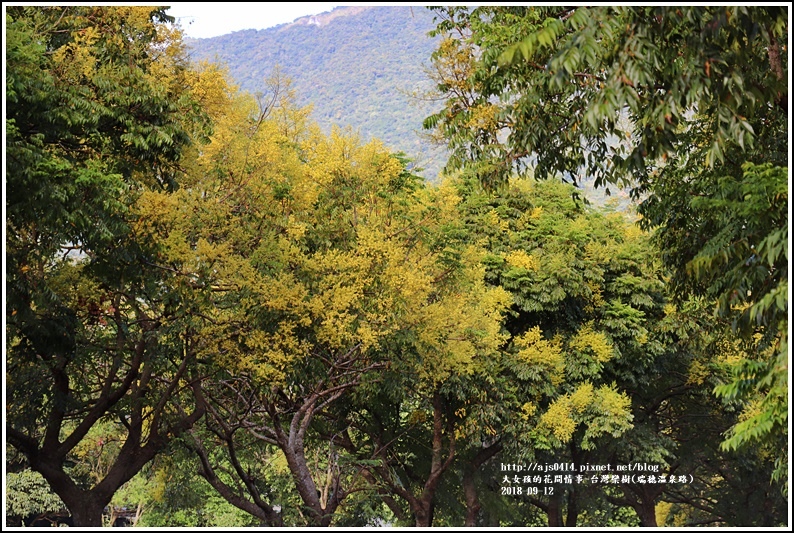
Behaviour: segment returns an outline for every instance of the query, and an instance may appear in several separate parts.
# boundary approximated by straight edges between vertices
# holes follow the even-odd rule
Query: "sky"
[[[187,37],[200,38],[213,37],[241,30],[250,29],[260,30],[281,24],[291,22],[300,17],[329,11],[340,4],[326,3],[232,3],[219,3],[215,2],[201,3],[196,2],[188,3],[176,2],[170,4],[169,14],[177,18]],[[356,5],[351,3],[342,5]]]

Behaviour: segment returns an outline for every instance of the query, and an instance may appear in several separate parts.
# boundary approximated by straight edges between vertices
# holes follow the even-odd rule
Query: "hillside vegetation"
[[[434,27],[432,13],[423,7],[380,7],[341,7],[319,15],[301,18],[292,23],[263,30],[246,30],[212,38],[186,40],[194,61],[206,60],[217,61],[226,65],[232,78],[245,90],[254,93],[265,91],[265,81],[277,65],[285,76],[292,80],[298,105],[313,105],[312,118],[328,133],[333,125],[351,127],[360,133],[363,142],[376,137],[396,151],[403,151],[425,170],[424,177],[434,180],[445,161],[445,152],[422,137],[422,120],[442,104],[419,99],[412,94],[429,91],[433,85],[424,70],[438,41],[427,34]]]

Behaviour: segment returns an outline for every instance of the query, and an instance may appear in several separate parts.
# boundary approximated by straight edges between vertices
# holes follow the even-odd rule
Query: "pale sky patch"
[[[281,24],[289,23],[302,16],[319,14],[331,10],[339,4],[327,3],[218,3],[177,3],[172,3],[168,13],[177,18],[186,36],[196,38],[208,38],[248,29],[261,30]],[[356,5],[349,3],[343,5]]]

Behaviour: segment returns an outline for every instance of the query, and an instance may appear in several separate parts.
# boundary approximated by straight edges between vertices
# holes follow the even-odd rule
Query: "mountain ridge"
[[[359,14],[364,11],[377,6],[340,6],[332,10],[313,15],[307,15],[296,19],[291,23],[280,25],[285,27],[281,28],[282,31],[290,27],[297,25],[308,25],[325,26],[336,18],[343,16],[351,16]]]

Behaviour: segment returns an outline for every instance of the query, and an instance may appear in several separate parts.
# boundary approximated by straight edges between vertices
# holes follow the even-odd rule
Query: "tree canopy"
[[[364,142],[349,129],[321,130],[278,68],[254,95],[237,89],[223,66],[188,63],[179,31],[163,7],[15,6],[7,10],[6,471],[7,526],[69,519],[78,527],[127,522],[149,526],[695,526],[781,526],[787,517],[788,188],[787,152],[786,17],[775,7],[438,7],[439,48],[432,58],[443,108],[425,122],[453,153],[444,180],[429,184],[414,172],[411,158],[377,140]],[[582,201],[577,183],[593,178],[599,187],[629,188],[635,207],[597,208]]]
[[[78,525],[101,525],[101,512],[119,487],[134,476],[169,440],[201,415],[200,409],[179,415],[170,409],[170,399],[179,393],[192,356],[181,327],[166,319],[167,274],[151,265],[152,243],[133,238],[131,210],[137,196],[148,189],[176,189],[180,156],[206,120],[189,91],[180,40],[163,8],[41,7],[10,7],[6,12],[7,48],[6,188],[7,192],[6,288],[7,368],[6,404],[8,440],[24,455],[32,468],[41,473],[69,508]],[[104,451],[113,466],[98,478],[81,478],[68,468],[84,439],[108,438],[91,431],[111,419],[124,436],[120,449]]]
[[[640,225],[654,229],[665,264],[671,269],[671,286],[680,299],[692,294],[716,300],[715,314],[726,319],[750,346],[747,359],[736,367],[736,380],[716,390],[728,400],[756,391],[764,393],[764,408],[733,431],[725,446],[732,447],[767,435],[784,443],[787,425],[788,199],[788,77],[785,45],[788,34],[787,11],[781,7],[525,7],[437,8],[438,32],[444,38],[435,55],[439,91],[446,96],[444,108],[424,121],[447,141],[452,154],[447,168],[472,173],[486,188],[498,188],[511,174],[531,172],[537,177],[559,177],[577,184],[585,176],[594,178],[597,186],[628,187],[639,202]]]

